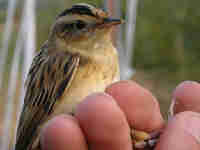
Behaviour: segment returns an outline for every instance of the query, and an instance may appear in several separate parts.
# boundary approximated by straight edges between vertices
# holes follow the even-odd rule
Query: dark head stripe
[[[76,14],[83,15],[87,15],[95,17],[95,13],[94,15],[93,13],[89,7],[84,5],[76,5],[72,6],[72,8],[64,10],[62,13],[58,15],[58,18],[64,16],[68,14]]]

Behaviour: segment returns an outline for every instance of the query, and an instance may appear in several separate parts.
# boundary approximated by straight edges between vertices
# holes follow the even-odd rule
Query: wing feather
[[[31,147],[34,140],[37,136],[37,130],[40,124],[48,118],[48,117],[53,111],[55,103],[59,100],[65,90],[70,87],[70,83],[72,80],[76,72],[76,70],[79,64],[79,56],[77,55],[65,52],[56,52],[49,56],[45,50],[41,50],[38,54],[34,59],[27,78],[26,85],[26,93],[24,101],[24,105],[22,113],[21,112],[20,120],[17,132],[16,150],[25,150]]]

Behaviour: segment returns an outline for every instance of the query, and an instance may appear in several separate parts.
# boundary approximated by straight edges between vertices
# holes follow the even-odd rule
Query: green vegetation
[[[165,70],[166,72],[173,73],[181,72],[181,77],[177,77],[177,81],[188,79],[198,80],[200,73],[199,67],[200,63],[199,59],[200,55],[200,48],[199,41],[198,37],[200,33],[200,18],[199,20],[200,11],[198,7],[199,1],[179,0],[170,1],[150,0],[151,1],[140,0],[139,2],[138,11],[136,31],[136,35],[135,56],[134,64],[136,68],[155,71],[158,70]]]

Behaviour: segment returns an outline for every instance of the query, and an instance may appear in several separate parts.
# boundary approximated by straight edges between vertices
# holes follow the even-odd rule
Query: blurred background
[[[136,4],[136,20],[131,24],[133,28],[131,42],[132,42],[131,53],[131,66],[134,72],[130,78],[136,81],[143,86],[151,91],[160,102],[162,114],[166,117],[173,89],[175,88],[177,84],[184,80],[194,80],[198,81],[200,74],[199,65],[200,67],[200,46],[198,37],[200,33],[200,8],[199,10],[200,1],[180,0],[167,1],[165,0],[139,0]],[[96,5],[100,7],[109,9],[113,15],[120,15],[122,18],[127,19],[127,5],[129,1],[121,0],[72,0],[43,0],[36,2],[35,14],[36,28],[36,51],[40,49],[40,47],[47,38],[51,24],[53,23],[57,14],[66,8],[70,7],[73,3],[84,2]],[[22,13],[25,1],[21,0],[17,4],[14,16],[11,37],[8,49],[8,54],[6,58],[5,68],[3,73],[4,77],[1,87],[0,94],[0,121],[1,121],[5,111],[5,103],[7,102],[6,93],[8,89],[8,82],[15,50],[17,36],[22,17]],[[8,0],[0,0],[0,41],[2,41],[5,28],[8,4]],[[120,31],[115,43],[120,49],[124,49],[126,46],[126,24],[119,28]],[[13,111],[17,111],[19,92],[22,78],[17,77],[16,91],[12,103],[16,106]],[[22,52],[20,59],[20,63],[23,63],[24,54]],[[23,69],[23,65],[20,65],[18,73],[20,74]],[[16,121],[16,115],[11,119]]]

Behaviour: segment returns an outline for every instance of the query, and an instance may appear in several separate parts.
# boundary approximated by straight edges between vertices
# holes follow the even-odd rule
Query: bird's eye
[[[83,21],[79,20],[78,20],[76,24],[76,26],[78,29],[82,29],[86,27],[86,25]]]
[[[61,33],[62,32],[63,32],[67,31],[72,28],[73,28],[73,24],[62,24],[62,26],[60,26]]]

